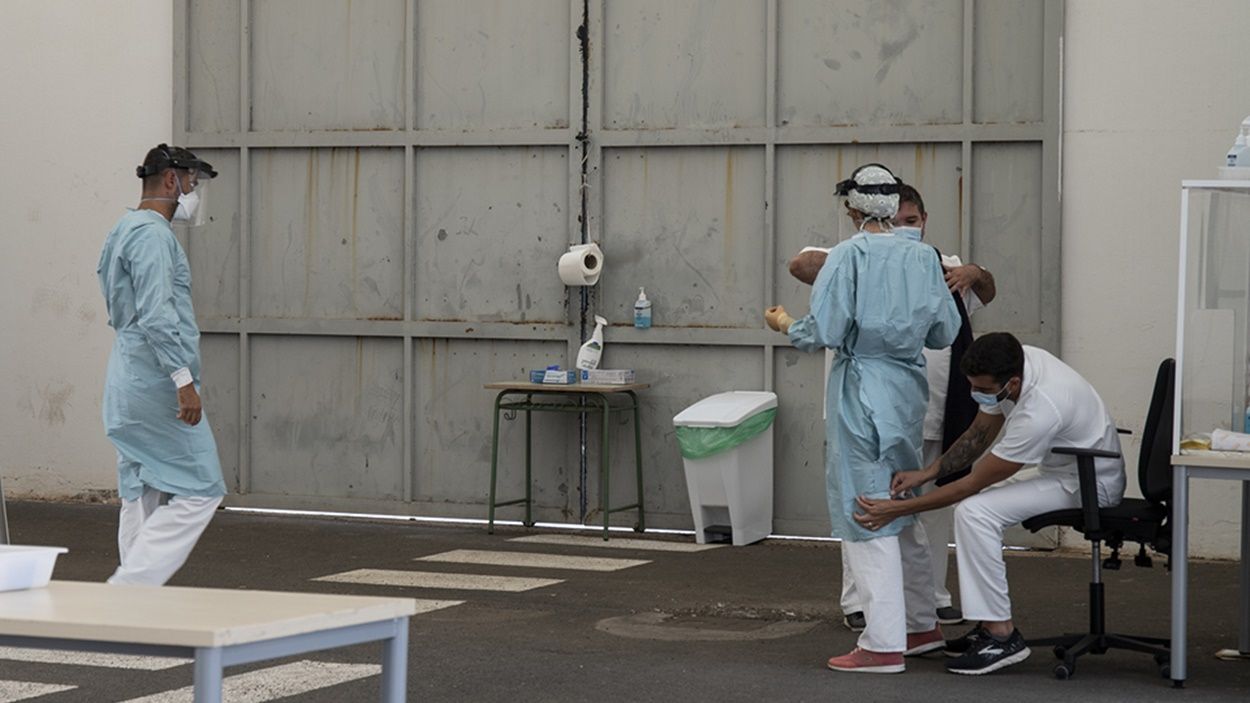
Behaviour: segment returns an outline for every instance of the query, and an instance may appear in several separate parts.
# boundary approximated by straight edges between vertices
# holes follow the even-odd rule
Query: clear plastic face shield
[[[172,223],[188,227],[199,227],[208,221],[207,197],[209,184],[217,174],[210,164],[200,159],[188,150],[178,147],[170,147],[162,144],[149,155],[149,159],[135,171],[140,178],[169,173],[174,175],[174,191],[167,197],[149,196],[143,199],[151,201],[177,202],[172,219]]]
[[[173,217],[174,223],[190,227],[200,227],[208,221],[207,212],[207,196],[212,176],[203,171],[177,171],[178,205]]]
[[[850,178],[838,183],[835,193],[838,197],[839,223],[838,242],[852,238],[861,232],[887,232],[892,230],[892,221],[898,211],[900,181],[886,168],[878,164],[867,164],[856,169]]]

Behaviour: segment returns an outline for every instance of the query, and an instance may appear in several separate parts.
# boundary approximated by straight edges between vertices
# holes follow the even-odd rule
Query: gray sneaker
[[[866,626],[866,620],[863,612],[853,612],[844,614],[843,623],[845,627],[853,632],[862,632]]]
[[[938,608],[936,612],[938,621],[942,625],[957,625],[964,622],[964,618],[960,609],[950,606]]]

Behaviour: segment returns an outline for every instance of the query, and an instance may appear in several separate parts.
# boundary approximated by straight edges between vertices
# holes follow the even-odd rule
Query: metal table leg
[[[1170,558],[1172,567],[1171,610],[1171,651],[1170,674],[1174,687],[1182,688],[1187,675],[1187,595],[1188,563],[1188,511],[1189,467],[1177,466],[1174,470],[1172,494],[1172,550]]]
[[[628,394],[633,404],[633,416],[635,447],[636,490],[638,518],[636,531],[645,532],[644,493],[642,463],[642,451],[640,417],[640,402],[636,393],[629,390]]]
[[[1242,498],[1241,505],[1240,577],[1240,622],[1238,644],[1238,651],[1245,655],[1250,655],[1250,481],[1242,480],[1241,485]]]
[[[196,648],[194,663],[194,703],[222,703],[222,680],[223,676],[222,649],[215,647]]]
[[[532,510],[532,411],[528,409],[525,412],[525,430],[526,434],[525,457],[525,514],[524,527],[533,527]],[[527,405],[531,404],[533,396],[526,396]]]
[[[611,511],[610,490],[610,470],[609,466],[610,456],[609,450],[610,446],[610,404],[607,398],[601,394],[595,396],[602,404],[602,435],[600,469],[600,479],[601,483],[600,492],[601,509],[603,514],[603,538],[606,542],[609,538],[609,520]]]
[[[2,480],[0,480],[0,544],[6,545],[10,544],[9,531],[8,532],[7,514],[3,489]]]
[[[493,421],[491,470],[488,505],[488,533],[493,534],[496,506],[496,487],[498,464],[499,430],[500,421],[501,403],[508,391],[501,391],[495,399]]]
[[[381,703],[403,703],[406,699],[406,687],[409,617],[395,619],[395,636],[384,641],[382,660],[382,682],[380,699]]]

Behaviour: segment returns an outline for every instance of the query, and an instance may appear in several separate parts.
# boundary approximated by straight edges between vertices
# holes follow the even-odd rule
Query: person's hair
[[[927,215],[923,200],[919,192],[913,186],[906,184],[901,184],[899,189],[900,207],[904,203],[913,203],[917,208],[921,216]]]
[[[968,377],[989,376],[1001,385],[1006,383],[1012,377],[1023,377],[1024,367],[1024,353],[1021,343],[1010,333],[999,332],[986,334],[976,339],[964,353],[960,366],[963,373]]]

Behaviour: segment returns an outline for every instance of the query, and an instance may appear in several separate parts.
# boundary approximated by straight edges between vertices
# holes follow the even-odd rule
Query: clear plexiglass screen
[[[1247,353],[1247,314],[1250,309],[1250,188],[1188,188],[1188,212],[1182,231],[1186,259],[1180,282],[1183,296],[1183,324],[1179,330],[1182,353],[1180,375],[1181,430],[1178,439],[1207,434],[1218,428],[1240,432],[1250,430],[1247,400],[1250,396],[1250,357]]]

